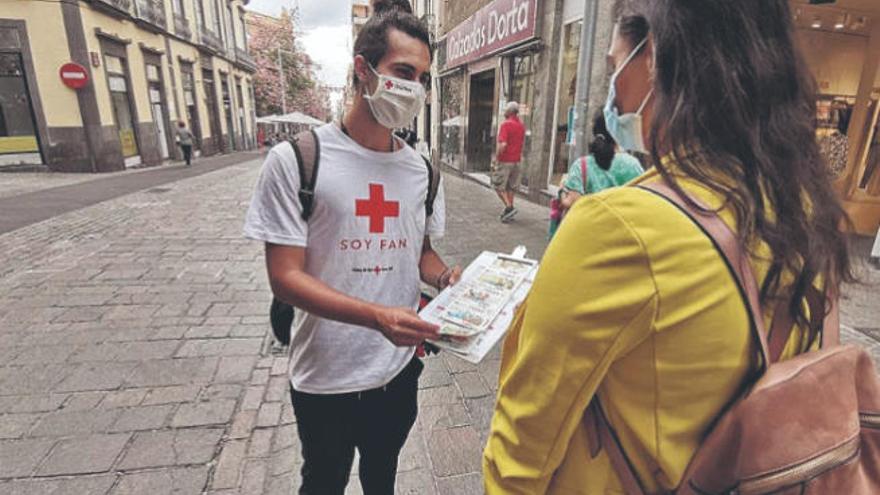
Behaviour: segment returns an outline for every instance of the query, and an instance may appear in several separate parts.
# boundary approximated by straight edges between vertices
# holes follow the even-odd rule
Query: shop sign
[[[536,34],[537,16],[537,0],[495,0],[449,32],[445,40],[446,56],[445,69],[449,69],[492,54],[512,45],[534,38]]]
[[[66,63],[61,66],[59,72],[62,82],[68,87],[74,89],[80,89],[86,86],[88,82],[88,73],[84,67],[75,63]]]

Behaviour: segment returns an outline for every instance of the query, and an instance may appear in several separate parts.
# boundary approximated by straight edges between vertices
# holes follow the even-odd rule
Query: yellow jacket
[[[482,464],[487,494],[590,494],[623,493],[605,454],[590,458],[582,415],[596,392],[645,488],[651,493],[675,488],[709,424],[736,393],[756,360],[747,312],[731,273],[709,239],[672,204],[650,192],[626,186],[582,198],[569,213],[547,251],[531,293],[518,314],[504,345],[497,404]],[[722,198],[696,183],[680,178],[681,186],[712,207],[720,206]],[[768,267],[767,261],[751,260],[757,279],[764,280]],[[785,355],[795,354],[800,338],[792,338]],[[651,171],[635,182],[658,180],[658,173]],[[733,227],[731,212],[722,210],[722,218]],[[758,245],[759,258],[768,252],[765,245]]]

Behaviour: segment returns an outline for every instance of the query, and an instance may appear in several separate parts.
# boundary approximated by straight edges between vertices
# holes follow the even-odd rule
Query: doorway
[[[495,69],[472,75],[470,83],[469,100],[467,153],[467,167],[470,172],[489,172],[491,168],[492,154],[495,148],[494,143],[494,135],[492,127],[494,114],[495,78]]]
[[[224,152],[228,152],[235,149],[234,139],[235,135],[233,121],[233,108],[232,99],[228,82],[228,77],[221,72],[221,91],[224,115],[225,117],[227,133],[224,143]]]
[[[128,85],[128,74],[127,59],[105,53],[104,60],[105,72],[107,77],[113,111],[125,166],[130,167],[141,164],[141,160],[135,127],[135,116]]]
[[[21,53],[0,53],[0,165],[39,164],[43,163],[40,151],[36,121],[25,72]]]
[[[161,155],[162,159],[168,159],[169,157],[168,135],[165,123],[161,94],[158,89],[150,88],[150,93],[151,107],[153,120],[156,126]]]
[[[194,149],[194,156],[199,156],[201,148],[202,136],[199,116],[196,104],[196,90],[191,64],[181,64],[182,85],[183,89],[186,118],[191,131],[195,138],[193,147]]]
[[[166,124],[167,123],[164,96],[164,90],[162,82],[160,65],[151,63],[146,63],[146,69],[148,88],[148,93],[152,118],[156,128],[159,144],[161,159],[168,159],[170,155],[169,138],[169,130]]]
[[[208,115],[208,133],[210,134],[213,147],[211,154],[219,152],[223,149],[220,120],[217,105],[217,97],[213,74],[213,70],[207,69],[203,69],[202,75],[205,98],[205,104]]]

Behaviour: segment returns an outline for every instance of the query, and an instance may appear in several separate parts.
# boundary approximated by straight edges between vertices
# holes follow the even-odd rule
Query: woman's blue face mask
[[[642,132],[643,124],[642,113],[652,94],[653,89],[646,95],[637,112],[620,115],[615,103],[617,94],[616,85],[618,77],[623,70],[635,57],[646,43],[647,37],[637,45],[611,77],[608,97],[604,109],[604,114],[607,130],[620,147],[625,150],[643,153],[647,153]]]

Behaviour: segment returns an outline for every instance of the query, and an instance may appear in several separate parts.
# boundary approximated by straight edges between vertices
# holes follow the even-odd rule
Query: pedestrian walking
[[[429,34],[418,18],[395,7],[377,3],[375,15],[366,22],[355,41],[353,67],[353,104],[341,122],[318,127],[312,135],[316,157],[309,162],[302,141],[280,143],[269,152],[246,217],[245,236],[264,242],[269,278],[275,297],[297,308],[291,340],[291,395],[303,456],[301,494],[342,495],[348,482],[355,452],[359,452],[359,477],[365,495],[393,495],[399,453],[416,418],[418,381],[423,366],[414,349],[426,339],[438,338],[438,328],[420,319],[416,313],[420,298],[420,280],[441,289],[457,281],[461,269],[448,267],[432,247],[432,240],[444,235],[445,208],[442,184],[434,168],[391,131],[410,124],[424,103],[432,59]],[[298,168],[309,163],[315,168],[306,185]]]
[[[186,166],[191,166],[192,150],[194,141],[194,137],[191,131],[186,126],[183,120],[178,121],[178,126],[176,130],[176,134],[177,142],[182,151]]]
[[[650,0],[637,4],[644,12],[622,18],[613,31],[609,60],[614,67],[605,113],[609,133],[625,150],[650,153],[655,167],[627,187],[613,188],[582,198],[570,211],[545,255],[533,288],[515,317],[503,353],[497,403],[484,456],[483,470],[487,494],[527,494],[671,493],[677,490],[696,451],[714,423],[771,362],[756,332],[779,316],[780,330],[773,332],[782,361],[817,348],[823,338],[834,340],[822,330],[824,296],[834,302],[840,283],[853,280],[845,236],[837,232],[847,217],[830,184],[816,140],[814,85],[795,44],[793,18],[788,0],[704,0],[697,2]],[[732,269],[693,218],[720,219],[728,247],[746,241]],[[816,411],[812,404],[776,402],[758,422],[773,420],[780,430],[800,431],[812,425],[786,421],[788,413]],[[725,493],[739,484],[704,491],[691,484],[681,487],[684,493]],[[733,274],[749,268],[758,284],[739,285]],[[746,462],[726,458],[712,467],[742,469]],[[677,192],[704,206],[696,208],[672,202]],[[782,446],[767,440],[765,448],[800,448],[801,436]],[[761,305],[743,302],[747,292]],[[813,294],[820,303],[808,311]]]
[[[518,212],[514,205],[515,192],[519,187],[522,169],[521,167],[522,153],[526,132],[525,127],[519,118],[519,106],[517,102],[511,101],[505,106],[505,120],[499,128],[495,158],[495,164],[491,179],[493,187],[504,205],[500,218],[502,222],[506,223],[512,220]]]
[[[600,114],[594,118],[592,140],[589,146],[589,156],[577,158],[571,165],[562,188],[561,204],[564,210],[569,210],[576,200],[582,196],[597,193],[609,188],[621,186],[626,184],[643,174],[644,170],[637,158],[627,152],[618,152],[616,143],[607,129],[604,115]]]

